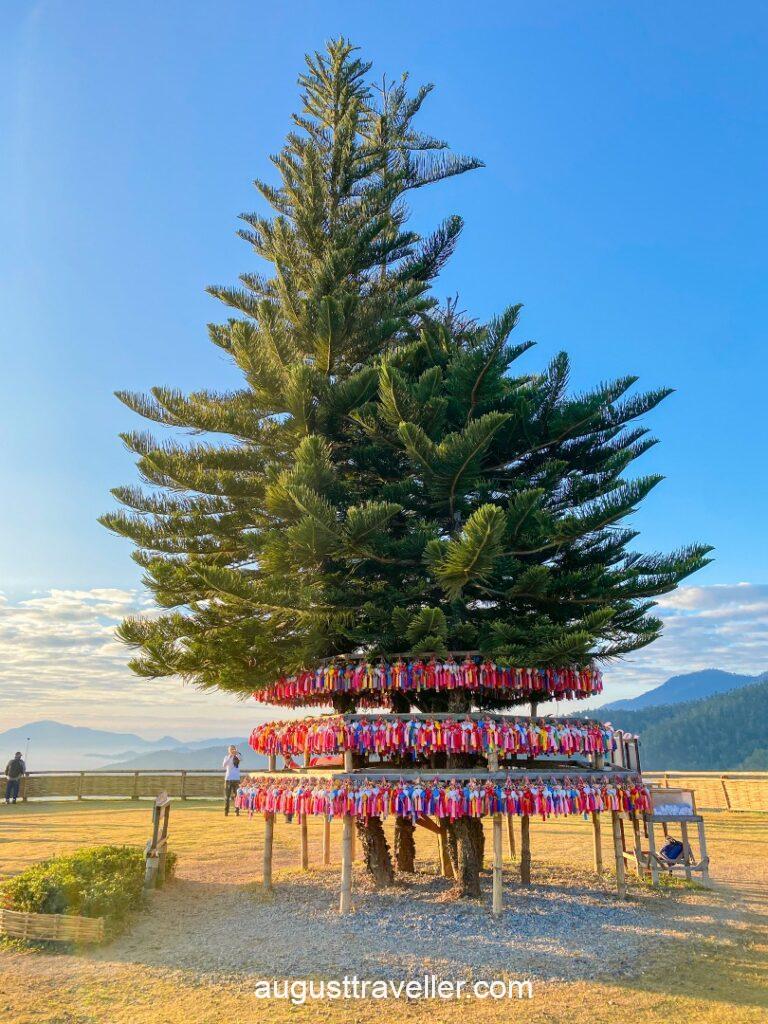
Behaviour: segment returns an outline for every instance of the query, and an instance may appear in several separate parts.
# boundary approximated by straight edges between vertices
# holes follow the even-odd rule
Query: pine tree
[[[186,395],[164,386],[143,395],[120,392],[119,398],[147,420],[202,436],[198,443],[161,442],[145,432],[122,436],[150,490],[123,486],[112,493],[125,508],[102,517],[104,526],[133,540],[144,580],[164,614],[124,621],[118,635],[137,652],[130,666],[142,677],[179,676],[199,687],[246,693],[336,653],[476,649],[523,666],[562,666],[620,657],[656,639],[662,623],[650,613],[655,599],[706,563],[709,548],[695,544],[669,555],[641,555],[629,549],[637,534],[624,522],[660,479],[657,475],[627,478],[627,470],[655,442],[639,423],[670,391],[633,394],[634,376],[601,384],[585,394],[568,394],[569,358],[561,353],[540,373],[517,370],[532,343],[511,342],[521,308],[516,304],[483,325],[438,302],[430,287],[460,238],[461,220],[452,215],[427,238],[408,228],[407,194],[482,165],[479,160],[451,155],[445,143],[419,132],[413,123],[432,87],[409,93],[407,80],[371,87],[368,65],[344,39],[311,56],[301,77],[302,109],[282,151],[273,158],[279,184],[255,183],[274,215],[244,214],[241,234],[260,259],[261,272],[243,273],[239,286],[209,289],[233,311],[227,322],[210,326],[210,339],[232,359],[242,374],[242,388],[229,393],[205,390]],[[412,701],[424,710],[445,707],[446,695],[422,693]],[[480,706],[500,707],[500,700],[479,697]]]

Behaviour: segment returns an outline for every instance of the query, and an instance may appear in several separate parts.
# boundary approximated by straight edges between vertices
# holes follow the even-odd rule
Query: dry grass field
[[[252,884],[260,877],[261,821],[223,817],[217,804],[174,802],[171,819],[171,845],[179,854],[178,881],[154,897],[151,909],[137,921],[129,934],[93,951],[55,953],[6,945],[0,949],[0,1021],[5,1024],[210,1024],[255,1021],[340,1024],[344,1022],[401,1021],[525,1021],[534,1024],[614,1024],[618,1021],[755,1024],[765,1021],[768,1008],[768,815],[710,813],[707,825],[715,888],[709,892],[677,885],[656,893],[637,881],[631,884],[629,902],[645,922],[642,936],[631,936],[634,961],[616,979],[590,968],[574,981],[537,981],[532,1000],[314,1002],[299,1006],[256,999],[248,970],[249,950],[263,963],[272,948],[301,951],[303,944],[323,944],[323,935],[311,934],[294,925],[256,934],[248,923],[264,901]],[[0,809],[0,877],[13,874],[34,861],[86,845],[105,843],[143,844],[148,837],[149,805],[143,802],[87,801],[36,803]],[[532,823],[533,881],[539,892],[592,880],[590,826],[579,820]],[[275,923],[303,879],[296,873],[298,829],[279,822],[276,832],[276,892],[271,909]],[[228,915],[244,968],[238,971],[211,970],[208,960],[194,956],[216,934],[229,940]],[[420,859],[435,859],[434,837],[418,829]],[[320,823],[310,822],[311,861],[320,859]],[[309,876],[324,881],[332,900],[336,866]],[[224,915],[217,934],[206,923],[213,907]],[[461,928],[456,928],[457,962],[461,959]],[[515,886],[510,883],[506,903],[514,908]],[[609,889],[603,881],[603,902],[610,909]],[[305,977],[313,974],[313,962],[305,963]],[[349,933],[349,941],[360,942],[359,932]],[[281,974],[278,954],[273,973]],[[611,863],[606,843],[605,864]]]

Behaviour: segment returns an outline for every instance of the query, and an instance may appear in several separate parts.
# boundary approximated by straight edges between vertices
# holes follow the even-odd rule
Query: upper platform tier
[[[472,655],[459,659],[419,658],[369,661],[349,658],[331,660],[315,669],[277,680],[274,684],[254,692],[254,698],[263,703],[289,706],[332,705],[334,696],[348,694],[364,707],[385,707],[390,705],[394,693],[412,697],[424,692],[466,691],[474,703],[481,703],[482,696],[508,704],[586,698],[602,692],[602,679],[598,668],[518,668]]]

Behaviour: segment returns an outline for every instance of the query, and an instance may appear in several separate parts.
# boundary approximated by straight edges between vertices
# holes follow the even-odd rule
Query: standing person
[[[5,773],[7,780],[5,794],[5,801],[7,805],[12,802],[16,804],[19,793],[21,780],[26,771],[26,766],[20,751],[17,751],[12,759],[8,763],[5,769]]]
[[[240,769],[241,755],[235,745],[230,745],[222,766],[225,770],[225,816],[229,814],[230,802],[236,795],[241,776]],[[235,814],[239,817],[239,808],[235,805]]]

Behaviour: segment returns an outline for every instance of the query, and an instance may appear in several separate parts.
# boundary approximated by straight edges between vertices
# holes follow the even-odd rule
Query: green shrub
[[[144,854],[140,848],[125,846],[99,846],[35,864],[3,884],[0,890],[0,905],[14,910],[53,914],[66,914],[105,918],[111,924],[123,921],[130,912],[141,908],[144,900],[143,887],[145,868]],[[167,877],[172,877],[177,856],[169,850],[167,860]]]

